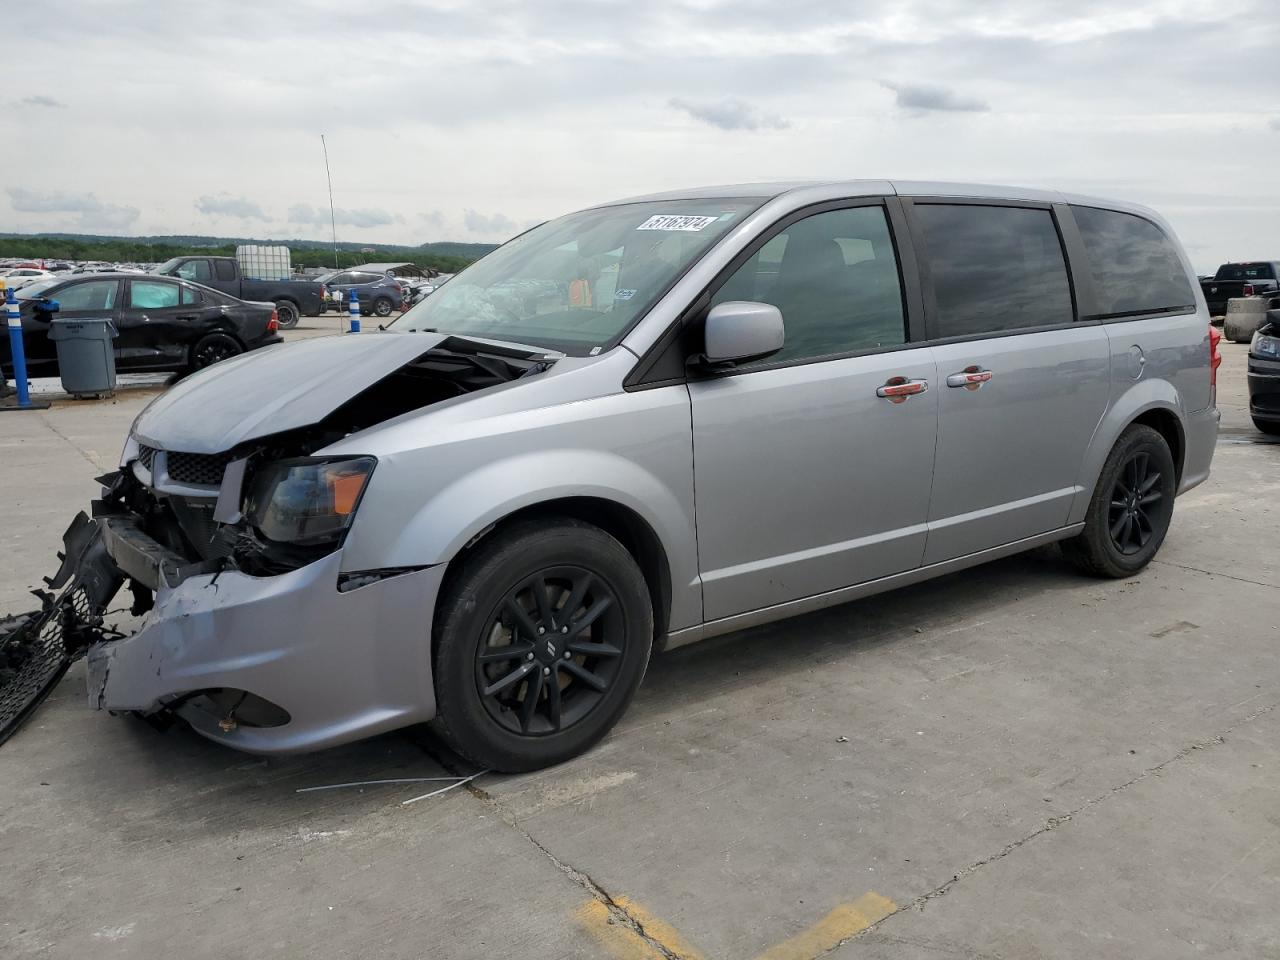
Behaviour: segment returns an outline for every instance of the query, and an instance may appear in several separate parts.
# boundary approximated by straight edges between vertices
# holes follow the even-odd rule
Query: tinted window
[[[175,274],[184,279],[205,283],[211,279],[209,260],[200,259],[188,261],[177,268]]]
[[[1072,206],[1073,213],[1082,236],[1102,315],[1149,312],[1176,307],[1191,308],[1195,301],[1190,284],[1175,247],[1161,229],[1149,221],[1135,215],[1094,208]]]
[[[1050,211],[1041,209],[976,205],[916,204],[915,212],[923,232],[928,262],[932,276],[937,309],[931,332],[932,337],[950,337],[1067,323],[1074,319],[1070,287],[1061,243]]]
[[[867,350],[905,342],[903,305],[896,256],[883,209],[875,205],[825,212],[798,221],[773,237],[726,281],[713,298],[712,304],[735,300],[771,303],[781,310],[785,325],[785,344],[782,350],[761,362],[766,364]]]
[[[229,261],[220,260],[215,262],[216,277],[220,281],[233,281],[235,278],[235,268],[233,263]]]
[[[1215,275],[1215,279],[1227,281],[1242,281],[1262,279],[1275,279],[1274,269],[1270,263],[1241,263],[1239,264],[1226,264],[1219,268]]]
[[[109,310],[113,308],[119,283],[113,279],[76,284],[60,291],[52,297],[57,300],[62,313],[66,315],[69,311],[100,310]]]
[[[345,285],[354,282],[353,277],[354,275],[350,273],[342,273],[329,280],[328,283],[334,285]]]
[[[135,280],[131,282],[130,306],[135,309],[159,309],[177,306],[179,302],[179,287],[175,284],[156,281],[143,281]]]

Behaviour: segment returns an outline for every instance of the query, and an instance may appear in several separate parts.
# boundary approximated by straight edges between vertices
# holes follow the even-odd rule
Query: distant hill
[[[231,255],[237,245],[247,243],[288,245],[295,266],[334,266],[334,245],[325,241],[181,235],[125,237],[67,233],[24,234],[0,233],[0,257],[27,257],[39,259],[100,260],[120,263],[162,261],[174,256],[198,254]],[[362,242],[341,242],[337,243],[339,267],[372,261],[406,261],[452,273],[496,248],[495,244],[436,241],[416,246]]]

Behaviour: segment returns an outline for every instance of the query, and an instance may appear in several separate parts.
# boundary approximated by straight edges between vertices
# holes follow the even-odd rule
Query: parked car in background
[[[7,288],[17,290],[34,281],[50,278],[56,275],[50,271],[37,267],[19,267],[10,270],[0,275],[0,279],[3,279]]]
[[[319,316],[324,310],[323,287],[318,283],[302,280],[255,280],[242,277],[240,266],[235,257],[186,257],[174,257],[154,269],[154,274],[172,276],[199,283],[243,300],[272,302],[276,308],[281,329],[289,329],[296,326],[301,316]]]
[[[1280,435],[1280,309],[1267,310],[1266,318],[1254,335],[1250,343],[1247,364],[1247,374],[1250,414],[1256,428],[1262,432],[1271,435]]]
[[[213,289],[175,279],[141,274],[97,274],[75,277],[56,277],[28,285],[19,291],[24,347],[30,376],[56,376],[56,344],[47,336],[57,317],[109,319],[120,334],[113,343],[118,371],[193,371],[244,352],[281,342],[273,304],[244,302]],[[0,367],[7,377],[13,376],[8,338],[0,342]]]
[[[1089,574],[1129,579],[1156,556],[1174,515],[1174,498],[1207,478],[1217,436],[1215,341],[1185,257],[1164,221],[1145,207],[1049,192],[987,186],[857,181],[684,190],[587,209],[540,225],[495,250],[392,324],[386,333],[311,339],[202,373],[159,397],[136,419],[97,516],[103,583],[127,574],[151,609],[138,633],[88,650],[89,702],[117,713],[178,714],[205,737],[260,754],[316,749],[427,720],[478,769],[521,771],[560,762],[596,744],[624,713],[656,646],[669,647],[812,611],[1054,542]],[[175,489],[174,464],[200,478]]]
[[[1253,262],[1227,263],[1220,266],[1212,279],[1201,280],[1200,284],[1211,316],[1225,315],[1228,299],[1276,293],[1280,290],[1280,262],[1262,261]]]
[[[398,280],[384,273],[347,270],[332,277],[325,284],[328,305],[335,310],[347,310],[351,290],[355,291],[359,301],[361,315],[368,316],[387,317],[400,308],[404,299],[403,286]]]

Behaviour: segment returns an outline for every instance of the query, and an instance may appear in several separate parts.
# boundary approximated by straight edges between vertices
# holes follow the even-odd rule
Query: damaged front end
[[[321,417],[303,425],[297,410],[276,433],[259,425],[237,436],[213,408],[220,396],[209,388],[151,417],[140,415],[117,472],[99,478],[104,494],[93,503],[92,520],[81,512],[64,536],[63,566],[40,595],[41,610],[0,621],[0,742],[13,734],[75,660],[87,653],[90,706],[162,719],[177,714],[206,736],[258,753],[312,749],[429,718],[434,711],[428,643],[422,641],[443,572],[439,567],[347,572],[340,569],[340,550],[377,461],[372,457],[323,457],[317,451],[369,427],[440,402],[542,372],[556,356],[455,338],[395,335],[417,345],[410,358],[344,398],[327,397]],[[213,430],[235,441],[224,450],[196,453],[151,427],[165,419],[195,426],[205,411]],[[107,607],[125,585],[130,591],[129,613],[140,619],[131,634],[107,627]],[[224,377],[223,390],[243,404],[247,380]]]

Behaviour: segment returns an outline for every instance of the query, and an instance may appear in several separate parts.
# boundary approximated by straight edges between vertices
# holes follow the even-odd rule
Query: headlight
[[[364,489],[376,463],[372,456],[338,460],[296,459],[268,464],[257,472],[245,502],[243,513],[262,536],[271,541],[300,544],[337,540],[350,526]]]
[[[1280,338],[1264,334],[1260,331],[1254,333],[1250,346],[1250,353],[1258,356],[1275,358],[1280,357]]]

